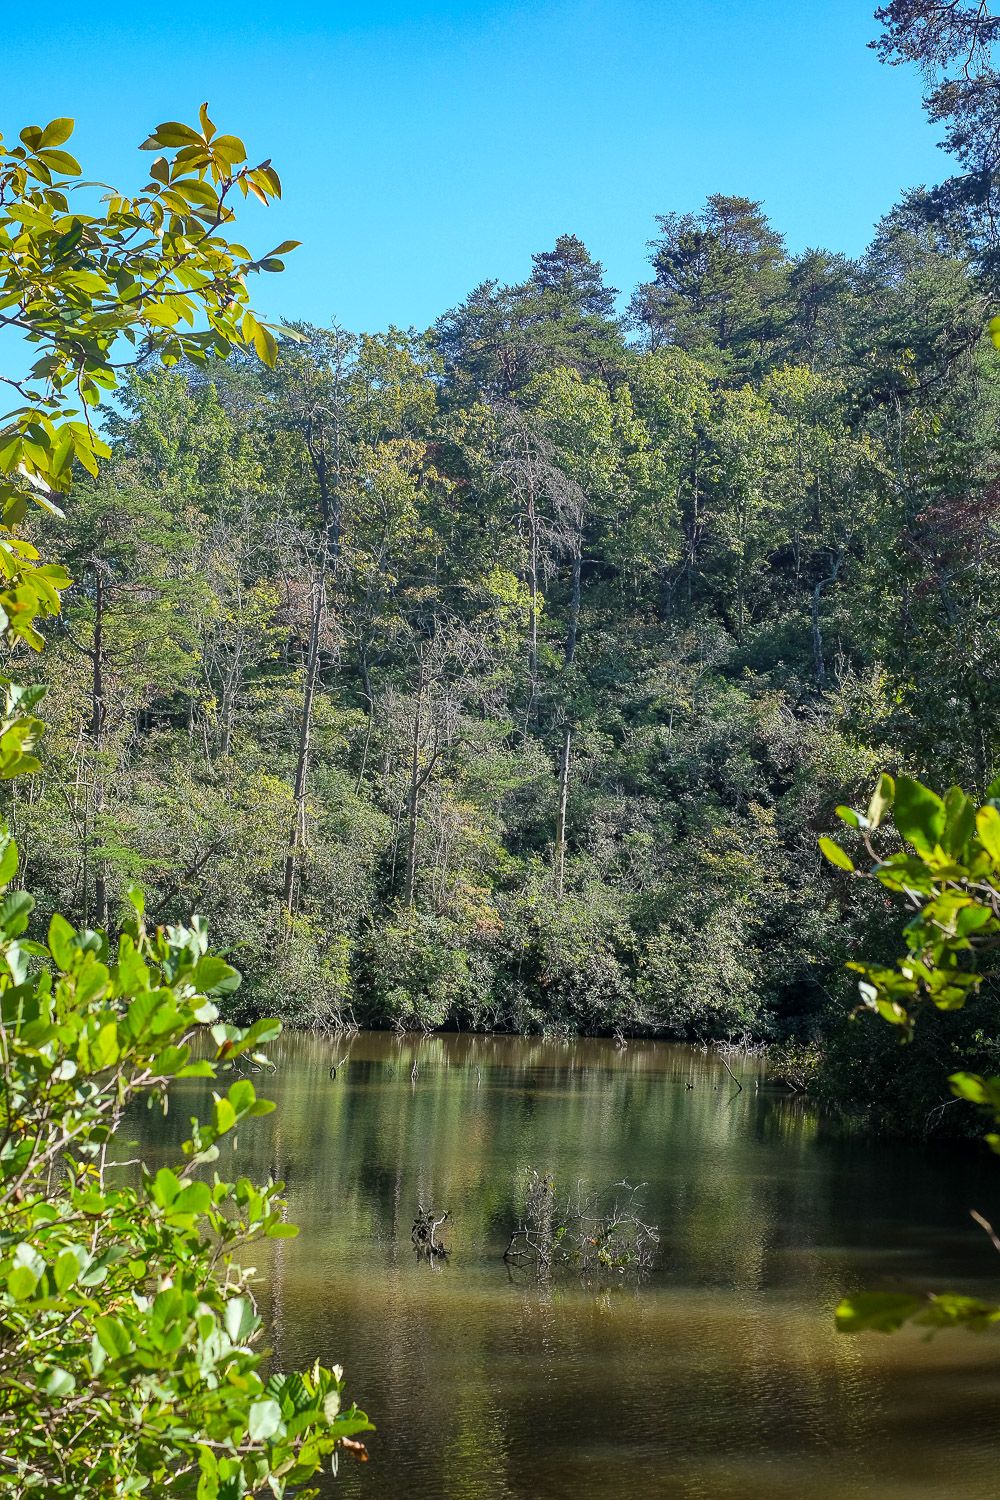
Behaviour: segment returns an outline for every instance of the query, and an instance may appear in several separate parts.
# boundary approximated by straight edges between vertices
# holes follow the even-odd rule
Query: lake
[[[742,1093],[715,1056],[678,1045],[449,1036],[418,1038],[361,1033],[349,1039],[287,1035],[270,1048],[278,1070],[254,1081],[279,1111],[241,1129],[235,1162],[224,1152],[219,1171],[282,1176],[300,1237],[255,1249],[261,1280],[259,1299],[280,1364],[341,1363],[352,1395],[377,1424],[364,1466],[344,1459],[329,1494],[383,1500],[413,1494],[436,1500],[673,1500],[955,1500],[994,1500],[999,1491],[1000,1341],[966,1333],[844,1336],[832,1327],[838,1297],[853,1289],[944,1289],[997,1296],[997,1256],[968,1212],[1000,1210],[1000,1163],[971,1150],[843,1139],[753,1061],[732,1060]],[[643,1182],[644,1218],[659,1227],[660,1248],[651,1275],[509,1272],[502,1257],[516,1213],[517,1188],[531,1169],[553,1174],[557,1190]],[[144,1155],[155,1166],[174,1158],[171,1144],[199,1104],[200,1084],[176,1093],[168,1119],[142,1116]],[[418,1260],[409,1237],[418,1202],[450,1211],[444,1264]]]

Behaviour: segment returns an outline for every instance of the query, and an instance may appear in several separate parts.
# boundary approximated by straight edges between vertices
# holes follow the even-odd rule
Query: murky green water
[[[281,1363],[340,1362],[348,1372],[350,1392],[378,1423],[365,1467],[344,1463],[330,1494],[381,1500],[412,1494],[435,1500],[643,1500],[660,1496],[688,1500],[994,1500],[1000,1492],[1000,1340],[963,1335],[846,1338],[832,1330],[832,1310],[844,1289],[930,1286],[997,1295],[1000,1265],[967,1211],[1000,1209],[1000,1166],[971,1153],[835,1140],[799,1102],[743,1064],[739,1094],[716,1059],[677,1046],[477,1038],[358,1035],[351,1042],[287,1036],[271,1049],[279,1071],[258,1085],[280,1109],[239,1134],[239,1170],[283,1176],[301,1237],[260,1251],[261,1301]],[[558,1183],[644,1181],[647,1216],[662,1232],[657,1271],[643,1284],[585,1285],[571,1274],[541,1285],[533,1276],[510,1277],[503,1261],[516,1175],[531,1167],[553,1173]],[[445,1266],[416,1261],[409,1234],[418,1200],[452,1211],[451,1253]],[[148,1159],[162,1161],[199,1093],[193,1085],[166,1122],[143,1119]],[[347,1054],[333,1082],[328,1068]]]

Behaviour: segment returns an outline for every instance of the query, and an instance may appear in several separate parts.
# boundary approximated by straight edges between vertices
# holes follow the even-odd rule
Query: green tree
[[[482,282],[461,305],[443,316],[436,325],[437,343],[457,393],[463,402],[479,397],[507,399],[520,390],[533,375],[561,366],[572,367],[585,376],[609,376],[620,368],[624,354],[621,331],[614,312],[615,290],[605,284],[603,269],[576,235],[559,235],[553,250],[533,255],[533,271],[526,282],[510,286],[491,281]]]
[[[782,237],[771,227],[759,202],[737,196],[710,195],[702,214],[669,214],[658,217],[660,236],[651,242],[654,279],[637,290],[630,309],[633,321],[646,329],[652,348],[670,342],[696,354],[713,350],[722,355],[722,367],[738,377],[761,371],[777,338],[787,296],[789,268]]]

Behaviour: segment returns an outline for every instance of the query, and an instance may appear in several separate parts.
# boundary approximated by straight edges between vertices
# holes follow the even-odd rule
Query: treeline
[[[140,883],[157,922],[200,911],[245,974],[244,1003],[302,1024],[644,1031],[690,1037],[821,1038],[842,1030],[853,998],[841,964],[853,952],[877,953],[885,913],[879,896],[824,869],[815,844],[838,802],[860,798],[883,767],[981,792],[996,769],[1000,575],[996,473],[999,358],[983,334],[993,293],[967,245],[908,206],[887,217],[861,261],[816,250],[793,257],[756,202],[716,195],[699,214],[660,218],[650,277],[618,317],[615,292],[578,238],[563,235],[519,286],[485,282],[429,331],[354,336],[335,328],[291,328],[275,372],[244,358],[205,371],[147,368],[130,377],[121,406],[104,419],[113,454],[100,477],[76,489],[57,543],[77,582],[49,636],[44,773],[10,795],[27,880],[43,905],[84,924],[114,923],[125,887]]]

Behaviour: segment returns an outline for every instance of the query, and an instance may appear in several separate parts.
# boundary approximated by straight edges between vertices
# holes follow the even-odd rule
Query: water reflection
[[[845,1141],[824,1130],[802,1102],[769,1085],[755,1064],[739,1066],[742,1093],[713,1058],[683,1047],[450,1036],[419,1039],[360,1034],[348,1044],[311,1037],[284,1037],[272,1050],[279,1069],[257,1083],[280,1109],[239,1132],[239,1169],[284,1177],[301,1236],[259,1251],[263,1304],[281,1363],[341,1362],[352,1394],[380,1424],[364,1469],[344,1464],[330,1494],[384,1500],[407,1492],[465,1500],[586,1500],[590,1497],[779,1500],[807,1493],[816,1500],[988,1500],[996,1494],[995,1418],[1000,1390],[1000,1346],[968,1336],[847,1339],[832,1330],[832,1309],[845,1288],[940,1286],[994,1293],[995,1256],[967,1210],[996,1211],[1000,1173],[975,1154]],[[645,1216],[661,1230],[657,1268],[644,1284],[508,1277],[501,1258],[516,1211],[515,1180],[534,1166],[562,1183],[645,1182]],[[450,1211],[447,1261],[419,1262],[409,1237],[418,1202]],[[166,1121],[144,1115],[138,1124],[149,1159],[167,1158],[199,1091],[194,1083]]]

